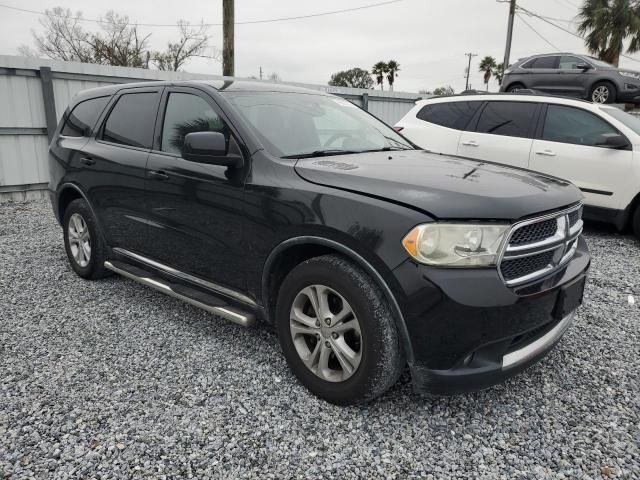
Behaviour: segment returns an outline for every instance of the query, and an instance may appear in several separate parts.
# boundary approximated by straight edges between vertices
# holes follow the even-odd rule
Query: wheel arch
[[[518,80],[517,80],[509,82],[504,89],[505,92],[509,92],[509,89],[516,85],[520,85],[524,88],[527,88],[525,84],[522,81]]]
[[[274,309],[275,301],[280,284],[288,272],[301,262],[311,258],[327,254],[334,253],[342,255],[367,272],[381,289],[394,312],[395,322],[402,340],[402,346],[408,363],[412,365],[414,356],[405,320],[397,300],[388,283],[379,271],[363,256],[351,248],[338,241],[324,237],[314,236],[299,236],[283,241],[272,250],[265,262],[262,273],[262,301],[268,319]]]
[[[76,199],[83,199],[87,204],[94,218],[100,235],[106,244],[106,240],[98,217],[96,214],[92,204],[83,190],[79,186],[74,183],[66,182],[59,187],[56,195],[57,199],[56,212],[58,216],[59,222],[62,226],[65,211],[69,204]]]

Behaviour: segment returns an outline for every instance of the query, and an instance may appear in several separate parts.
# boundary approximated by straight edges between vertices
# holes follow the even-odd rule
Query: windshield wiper
[[[357,151],[352,150],[334,149],[326,149],[322,150],[318,150],[311,152],[298,154],[288,155],[280,158],[287,159],[298,159],[319,157],[351,154],[360,153]]]

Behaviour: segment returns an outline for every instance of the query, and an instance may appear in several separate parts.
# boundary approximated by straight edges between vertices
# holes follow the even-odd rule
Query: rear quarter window
[[[99,116],[102,112],[109,100],[109,96],[99,97],[83,101],[77,104],[68,115],[60,135],[66,136],[75,137],[89,136]]]
[[[437,103],[424,106],[416,115],[418,119],[438,125],[459,130],[464,130],[482,103],[479,101],[461,101],[459,102]]]

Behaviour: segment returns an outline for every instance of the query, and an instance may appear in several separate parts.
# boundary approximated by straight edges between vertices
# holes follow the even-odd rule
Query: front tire
[[[640,240],[640,203],[635,209],[631,220],[631,224],[633,232],[638,239]]]
[[[611,83],[607,82],[598,82],[592,86],[590,93],[590,100],[594,103],[603,104],[614,103],[616,99],[616,89]]]
[[[67,206],[63,218],[63,231],[65,248],[69,262],[73,270],[81,277],[87,279],[98,279],[109,275],[104,266],[106,258],[106,249],[92,212],[87,203],[84,199],[75,199]]]
[[[381,290],[368,274],[339,255],[327,255],[308,260],[295,267],[284,280],[280,288],[276,308],[276,328],[282,349],[289,366],[301,383],[317,396],[337,405],[351,405],[369,401],[379,396],[396,383],[405,364],[399,336],[392,311]]]

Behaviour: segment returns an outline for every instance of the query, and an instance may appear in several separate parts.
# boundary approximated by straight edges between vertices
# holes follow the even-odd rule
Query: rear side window
[[[181,154],[185,136],[190,133],[205,131],[217,131],[223,133],[228,141],[230,133],[225,123],[206,101],[197,95],[185,93],[170,93],[167,103],[163,125],[161,145],[161,150],[169,153]]]
[[[129,146],[151,148],[154,125],[156,116],[158,95],[152,92],[123,94],[119,99],[106,120],[102,140]]]
[[[64,136],[76,137],[89,136],[93,127],[108,101],[110,97],[106,96],[91,99],[81,102],[75,106],[68,116],[60,134]]]
[[[463,130],[467,125],[478,109],[482,102],[476,101],[470,101],[468,102],[452,102],[427,105],[420,110],[416,116],[421,120],[442,126],[459,130]]]
[[[617,130],[604,120],[589,112],[577,108],[557,105],[548,105],[542,139],[550,141],[589,146],[595,146],[602,134],[618,134]]]
[[[480,133],[484,133],[507,136],[531,138],[531,128],[534,120],[537,104],[528,102],[504,102],[489,102],[480,115],[476,131]]]
[[[522,68],[548,69],[553,69],[558,68],[558,64],[559,56],[547,56],[545,57],[540,57],[533,59],[528,62],[524,64]]]

